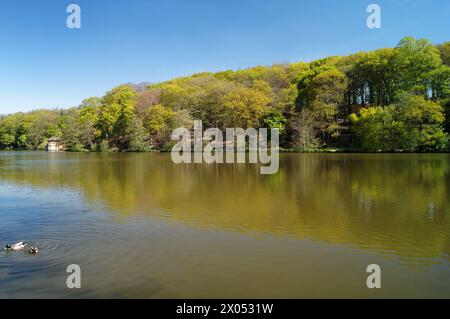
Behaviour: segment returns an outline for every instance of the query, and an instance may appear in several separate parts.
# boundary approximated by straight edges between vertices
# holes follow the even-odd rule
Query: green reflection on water
[[[256,165],[237,164],[210,165],[204,164],[176,165],[172,163],[168,154],[92,154],[28,152],[0,153],[0,181],[33,187],[56,188],[64,187],[80,192],[87,203],[101,203],[109,210],[124,215],[147,215],[199,228],[229,230],[257,235],[262,233],[350,245],[380,253],[396,255],[414,264],[431,264],[441,257],[448,260],[450,248],[450,156],[446,154],[281,154],[280,169],[276,175],[261,176]]]

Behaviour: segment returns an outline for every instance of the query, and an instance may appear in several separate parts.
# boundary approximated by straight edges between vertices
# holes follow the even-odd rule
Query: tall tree
[[[99,127],[104,137],[109,138],[113,138],[115,143],[122,147],[127,147],[126,144],[129,137],[129,128],[134,117],[136,93],[132,88],[126,85],[122,85],[113,89],[104,96],[101,103],[99,122]]]

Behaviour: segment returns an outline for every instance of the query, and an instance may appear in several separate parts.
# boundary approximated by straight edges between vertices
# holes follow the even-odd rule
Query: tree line
[[[386,152],[436,152],[449,150],[450,116],[450,42],[435,46],[425,39],[406,37],[394,48],[386,48],[344,56],[334,56],[306,63],[279,64],[268,67],[260,66],[242,70],[211,73],[200,73],[155,84],[125,84],[112,89],[103,96],[86,98],[78,107],[53,110],[39,110],[0,116],[0,149],[43,149],[51,137],[60,138],[68,151],[132,151],[169,150],[174,142],[170,140],[171,131],[178,127],[192,127],[194,119],[202,120],[204,128],[251,127],[279,128],[282,147],[299,151],[318,151],[332,148],[349,151]]]

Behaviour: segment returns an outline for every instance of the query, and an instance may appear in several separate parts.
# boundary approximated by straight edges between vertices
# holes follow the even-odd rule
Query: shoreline
[[[450,154],[450,151],[434,152],[414,152],[400,151],[392,152],[384,151],[374,152],[358,150],[327,149],[319,150],[303,151],[292,149],[279,149],[279,154],[289,154],[287,153],[296,154]],[[35,152],[58,153],[83,153],[106,154],[128,153],[141,154],[147,154],[154,153],[169,154],[171,151],[161,150],[155,150],[139,152],[140,151],[91,151],[87,150],[81,151],[73,151],[67,150],[55,152],[49,152],[44,150],[24,149],[12,149],[10,150],[0,150],[0,153],[17,152]],[[245,153],[249,153],[247,150]]]

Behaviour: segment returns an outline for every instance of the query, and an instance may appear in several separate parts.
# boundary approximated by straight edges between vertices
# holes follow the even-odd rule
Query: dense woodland
[[[86,98],[78,107],[67,109],[43,110],[0,116],[0,149],[43,149],[50,137],[59,137],[69,151],[135,151],[168,150],[175,143],[169,139],[173,129],[179,127],[192,127],[194,119],[203,120],[203,128],[250,127],[267,127],[280,129],[282,148],[303,151],[317,151],[331,149],[347,151],[388,152],[429,152],[450,151],[450,42],[435,46],[427,40],[408,37],[400,41],[397,47],[357,53],[349,56],[333,56],[308,63],[278,64],[270,67],[260,66],[242,70],[211,73],[201,73],[156,84],[126,84],[114,88],[103,96]]]

